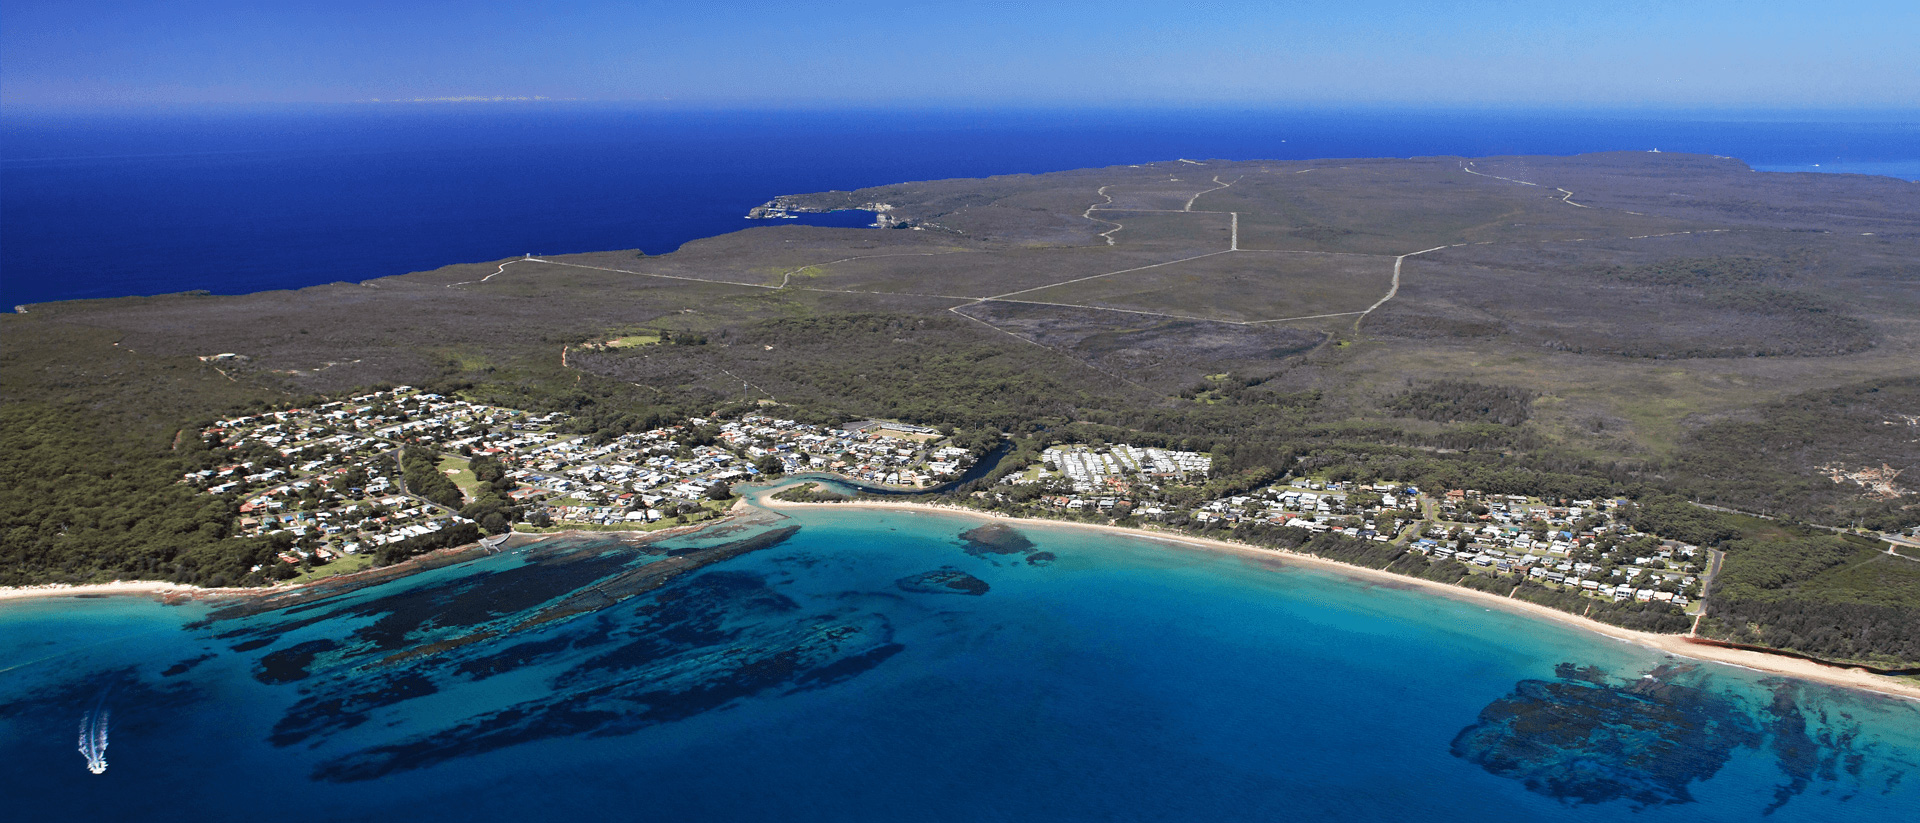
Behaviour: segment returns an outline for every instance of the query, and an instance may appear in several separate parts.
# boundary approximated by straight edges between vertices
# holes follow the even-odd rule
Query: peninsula
[[[821,472],[819,493],[924,492],[931,501],[1016,515],[1160,529],[1326,558],[1645,631],[1698,636],[1898,673],[1920,667],[1920,501],[1910,483],[1920,459],[1919,190],[1907,181],[1844,175],[1757,174],[1731,158],[1617,152],[1582,156],[1283,162],[1193,160],[779,197],[755,214],[867,208],[885,229],[826,229],[774,224],[695,242],[663,257],[618,251],[492,261],[358,283],[230,297],[197,294],[29,305],[0,321],[5,502],[0,514],[0,582],[14,586],[155,580],[209,587],[251,587],[361,570],[514,530],[672,528],[720,517],[736,483]]]

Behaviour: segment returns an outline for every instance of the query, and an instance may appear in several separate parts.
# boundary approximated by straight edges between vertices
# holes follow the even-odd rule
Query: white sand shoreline
[[[703,523],[652,532],[574,531],[522,534],[535,540],[569,536],[661,538],[722,524],[752,505],[771,510],[809,507],[880,509],[961,516],[1034,525],[1099,531],[1199,549],[1270,560],[1278,558],[1305,566],[1402,587],[1417,587],[1436,594],[1501,608],[1506,611],[1544,619],[1678,657],[1712,662],[1920,702],[1920,684],[1863,671],[1773,654],[1689,642],[1688,637],[1631,630],[1528,602],[1454,585],[1400,575],[1307,554],[1169,532],[1098,524],[1016,517],[957,506],[917,503],[866,501],[832,503],[803,503],[775,500],[769,490],[756,490],[738,500],[726,517]],[[254,588],[204,588],[162,581],[118,581],[100,584],[59,584],[0,588],[0,601],[46,598],[121,595],[198,598],[209,595],[254,596],[295,592],[307,584]],[[315,583],[341,580],[327,577]]]
[[[1302,553],[1174,533],[1099,524],[1016,517],[955,506],[869,501],[830,503],[802,503],[776,500],[762,493],[754,501],[770,508],[825,507],[884,509],[958,515],[1041,526],[1092,530],[1248,557],[1277,559],[1400,587],[1417,587],[1428,592],[1500,608],[1508,612],[1546,619],[1623,642],[1650,648],[1673,656],[1728,665],[1764,673],[1791,677],[1920,702],[1920,684],[1868,672],[1779,655],[1690,642],[1686,636],[1658,634],[1627,629],[1525,601],[1430,580],[1410,577]]]
[[[212,593],[226,593],[260,591],[271,591],[267,589],[210,589],[184,584],[161,581],[115,581],[101,584],[49,584],[20,587],[0,587],[0,601],[45,598],[145,594],[162,596],[183,595],[197,596]]]
[[[348,573],[319,578],[302,583],[278,583],[273,586],[210,588],[166,581],[116,581],[94,584],[46,584],[16,587],[0,587],[0,601],[72,597],[147,595],[164,598],[177,597],[195,598],[212,595],[257,596],[285,594],[318,584],[336,584],[374,573],[409,573],[405,567],[448,552],[464,553],[481,544],[476,543],[440,549],[408,559],[392,566],[367,568]],[[654,540],[678,536],[725,523],[746,510],[747,502],[742,498],[724,516],[712,520],[650,531],[609,531],[578,529],[563,529],[547,532],[512,532],[513,536],[527,539],[531,542],[560,538],[598,538]]]

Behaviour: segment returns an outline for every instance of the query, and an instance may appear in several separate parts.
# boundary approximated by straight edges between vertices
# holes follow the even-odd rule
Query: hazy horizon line
[[[1920,124],[1920,107],[1861,105],[1770,105],[1697,103],[1583,104],[1360,102],[1189,103],[1172,101],[1134,104],[1092,103],[1061,104],[1022,102],[996,103],[957,102],[707,101],[470,96],[348,101],[125,102],[105,103],[0,103],[0,117],[127,114],[368,111],[559,108],[698,113],[888,113],[912,115],[993,113],[1012,114],[1150,114],[1173,113],[1214,114],[1388,113],[1409,112],[1505,114],[1585,114],[1606,116],[1701,117],[1711,119],[1794,116],[1844,117]]]

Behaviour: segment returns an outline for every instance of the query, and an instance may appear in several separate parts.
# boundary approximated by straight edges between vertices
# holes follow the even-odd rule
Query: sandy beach
[[[180,595],[197,596],[212,593],[228,593],[257,591],[252,589],[207,589],[189,585],[160,581],[115,581],[111,583],[70,585],[61,584],[21,587],[0,587],[0,601],[40,598],[101,596],[108,595],[142,595],[169,596]]]
[[[164,581],[118,581],[96,584],[50,584],[20,587],[0,587],[0,601],[49,598],[145,595],[164,599],[229,595],[254,597],[290,594],[320,584],[338,584],[370,577],[388,577],[410,573],[422,564],[463,555],[480,547],[479,543],[440,549],[408,559],[391,566],[370,568],[295,584],[284,583],[263,587],[208,588]],[[564,529],[548,532],[514,532],[508,540],[513,548],[549,539],[566,538],[605,538],[640,543],[687,534],[728,522],[751,510],[751,504],[743,496],[729,510],[726,516],[703,522],[651,531],[611,531]]]
[[[1548,620],[1684,658],[1708,661],[1920,701],[1920,683],[1780,655],[1694,643],[1683,635],[1664,635],[1626,629],[1521,600],[1429,580],[1409,577],[1302,553],[1162,531],[1097,524],[1015,517],[956,506],[897,502],[800,503],[774,499],[770,490],[757,490],[741,497],[722,519],[652,532],[568,531],[516,535],[515,546],[550,538],[575,536],[650,541],[706,528],[735,519],[755,507],[771,510],[819,507],[874,509],[959,515],[986,520],[1011,521],[1038,527],[1091,530],[1160,542],[1176,548],[1217,552],[1267,560],[1281,558],[1292,563],[1402,587],[1417,587],[1437,594]],[[252,588],[211,589],[161,581],[116,581],[111,583],[0,588],[0,602],[20,599],[122,595],[196,598],[211,595],[284,595],[314,584]],[[440,550],[390,567],[315,581],[337,583],[377,571],[390,576],[435,555],[464,553],[472,546]]]
[[[1692,643],[1683,635],[1665,635],[1626,629],[1529,602],[1485,592],[1396,574],[1301,553],[1159,531],[1097,524],[1014,517],[953,506],[887,502],[801,503],[775,500],[768,494],[757,495],[755,503],[772,508],[795,508],[815,506],[861,508],[963,515],[1047,527],[1092,530],[1156,541],[1182,548],[1219,552],[1271,560],[1276,557],[1298,564],[1398,586],[1418,587],[1434,593],[1547,620],[1664,652],[1673,656],[1719,663],[1916,701],[1920,701],[1920,683],[1778,655]]]

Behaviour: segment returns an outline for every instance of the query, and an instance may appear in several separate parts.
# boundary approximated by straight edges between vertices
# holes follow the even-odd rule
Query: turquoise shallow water
[[[1460,601],[1287,566],[1038,523],[974,532],[984,521],[957,515],[809,508],[775,524],[701,538],[700,545],[754,538],[774,543],[621,600],[654,557],[611,542],[553,540],[277,612],[211,620],[208,605],[169,607],[135,598],[0,603],[0,786],[16,819],[137,820],[299,820],[720,819],[889,820],[1262,818],[1368,820],[1415,815],[1424,820],[1753,820],[1903,819],[1920,805],[1920,709],[1908,703],[1664,657],[1656,652]],[[109,769],[90,775],[74,743],[81,718],[110,710]],[[571,618],[525,625],[563,603]]]

